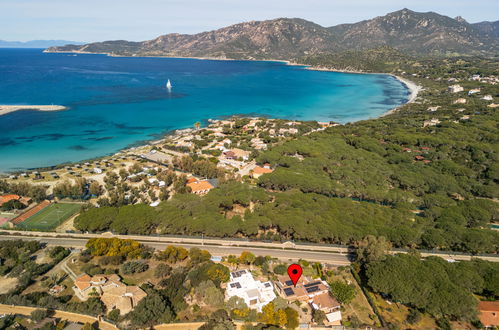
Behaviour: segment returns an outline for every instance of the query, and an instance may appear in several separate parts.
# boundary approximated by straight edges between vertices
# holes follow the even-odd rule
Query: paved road
[[[60,240],[80,239],[85,241],[90,238],[113,237],[124,239],[132,239],[151,246],[162,248],[167,245],[176,245],[190,247],[196,246],[199,247],[203,245],[205,249],[212,248],[213,254],[217,255],[236,254],[242,251],[249,250],[258,255],[262,254],[275,256],[284,259],[293,259],[309,257],[313,260],[322,262],[333,254],[340,255],[346,255],[350,252],[347,246],[321,244],[296,244],[292,242],[283,242],[285,243],[213,238],[205,239],[193,237],[173,236],[120,235],[115,235],[109,232],[105,233],[67,233],[63,234],[51,232],[36,232],[12,230],[2,230],[10,233],[9,237],[21,236],[26,237],[30,236],[40,238],[56,238]],[[478,256],[447,251],[426,251],[420,250],[422,257],[435,256],[450,260],[469,260],[472,258],[478,258],[494,262],[499,262],[499,255],[495,254]],[[401,253],[406,253],[406,251],[399,249],[391,251],[392,254]],[[278,253],[275,251],[286,251],[286,253]],[[316,255],[316,253],[321,253],[321,255]]]
[[[89,323],[92,324],[97,321],[98,321],[99,325],[99,329],[108,330],[117,330],[118,328],[110,323],[104,321],[100,321],[99,322],[97,318],[86,315],[68,312],[57,310],[55,310],[53,315],[55,318],[59,318],[73,322]],[[38,308],[30,307],[0,304],[0,314],[20,314],[29,316],[31,312]]]
[[[271,256],[283,260],[290,260],[295,261],[299,259],[305,259],[309,261],[325,263],[335,265],[348,265],[350,262],[347,255],[343,254],[327,252],[303,251],[253,247],[217,246],[197,244],[160,242],[141,241],[144,245],[152,247],[156,249],[164,249],[169,245],[181,246],[187,248],[197,247],[203,249],[208,250],[211,254],[216,256],[239,255],[244,251],[249,251],[258,256]],[[81,248],[85,246],[87,239],[73,238],[28,237],[26,236],[0,236],[0,240],[10,240],[15,239],[32,240],[36,240],[49,245],[58,245],[66,247]]]

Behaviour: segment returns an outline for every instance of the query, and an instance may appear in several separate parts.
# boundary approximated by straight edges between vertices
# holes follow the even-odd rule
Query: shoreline
[[[28,110],[47,112],[56,111],[63,111],[68,109],[67,107],[58,105],[0,105],[0,116],[17,111]]]

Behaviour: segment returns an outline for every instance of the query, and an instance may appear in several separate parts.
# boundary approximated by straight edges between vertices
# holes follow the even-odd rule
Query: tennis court
[[[18,224],[17,227],[29,230],[45,230],[45,231],[54,229],[66,220],[72,216],[80,210],[82,204],[62,203],[55,203],[57,204],[52,204],[42,210],[21,223]]]

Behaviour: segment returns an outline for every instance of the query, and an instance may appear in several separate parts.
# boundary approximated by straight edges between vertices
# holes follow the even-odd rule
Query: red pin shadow
[[[296,288],[296,285],[301,276],[303,271],[301,266],[297,264],[292,264],[288,267],[287,271],[290,278],[293,283],[293,284]]]

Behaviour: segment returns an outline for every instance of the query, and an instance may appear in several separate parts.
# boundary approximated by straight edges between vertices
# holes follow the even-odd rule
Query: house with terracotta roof
[[[253,177],[254,178],[258,178],[264,174],[271,173],[273,172],[273,170],[267,167],[263,167],[257,166],[251,170],[251,174]]]
[[[326,326],[332,326],[341,325],[342,316],[341,313],[341,306],[339,302],[335,299],[328,293],[325,293],[320,295],[313,297],[310,303],[311,307],[315,310],[319,310],[325,313],[327,321]]]
[[[303,275],[294,286],[288,275],[278,277],[278,282],[275,282],[275,286],[280,296],[289,301],[301,301],[308,302],[313,309],[323,311],[326,315],[328,323],[327,325],[340,325],[342,317],[340,309],[341,307],[337,300],[332,297],[329,292],[330,288],[327,282],[317,279],[311,279]]]
[[[196,181],[192,180],[185,185],[190,188],[192,193],[199,195],[203,195],[208,193],[210,190],[215,188],[209,181],[205,180],[201,181],[196,179]]]
[[[292,301],[296,300],[310,302],[315,296],[330,292],[329,291],[329,285],[325,282],[319,279],[313,280],[305,276],[302,276],[294,287],[293,283],[287,275],[278,276],[278,281],[275,282],[275,286],[278,292],[284,299]]]
[[[100,296],[104,292],[104,288],[108,289],[109,287],[127,286],[121,282],[121,278],[117,274],[107,275],[96,275],[92,277],[88,274],[84,274],[74,279],[74,285],[73,289],[79,298],[84,301],[93,296]]]
[[[137,286],[128,286],[121,282],[121,278],[117,274],[105,275],[96,275],[92,277],[87,274],[83,274],[75,279],[73,289],[76,295],[79,299],[84,301],[91,297],[99,297],[106,306],[107,310],[119,309],[122,315],[131,311],[141,300],[147,296],[145,292]]]
[[[124,286],[113,287],[105,289],[101,297],[101,301],[106,305],[107,311],[110,311],[115,309],[119,309],[121,315],[127,314],[129,312],[143,299],[147,296],[147,293],[143,291],[140,287],[136,286],[128,286],[124,285]]]
[[[499,326],[499,301],[480,301],[478,306],[479,314],[479,318],[483,326],[487,329],[493,329]]]
[[[223,154],[229,159],[237,159],[248,160],[251,152],[237,148],[234,148]],[[228,157],[232,157],[233,158],[228,158]]]

